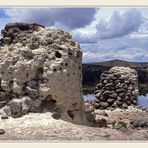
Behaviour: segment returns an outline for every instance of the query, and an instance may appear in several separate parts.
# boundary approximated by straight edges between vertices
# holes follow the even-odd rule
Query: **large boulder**
[[[84,109],[84,103],[82,95],[82,85],[81,87],[82,76],[81,72],[82,68],[82,53],[79,44],[75,42],[70,34],[59,29],[47,29],[43,26],[38,24],[14,23],[10,24],[7,24],[1,33],[3,37],[0,41],[0,101],[8,100],[8,102],[4,108],[14,117],[18,117],[29,112],[38,112],[42,111],[46,108],[50,108],[49,110],[55,114],[56,110],[60,111],[60,116],[62,119],[76,123],[81,123],[83,122],[85,110]]]

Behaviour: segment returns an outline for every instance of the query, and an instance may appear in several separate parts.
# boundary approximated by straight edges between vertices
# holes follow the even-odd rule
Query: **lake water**
[[[147,94],[139,96],[138,99],[138,105],[145,106],[143,107],[148,107],[148,92]],[[94,100],[95,99],[95,95],[93,94],[86,94],[88,95],[84,95],[83,94],[84,100]]]

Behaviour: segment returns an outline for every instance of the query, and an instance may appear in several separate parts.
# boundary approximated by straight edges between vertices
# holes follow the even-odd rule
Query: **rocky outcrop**
[[[53,117],[59,117],[62,119],[76,123],[82,123],[84,118],[84,104],[82,94],[81,85],[82,75],[81,77],[82,63],[82,53],[78,43],[74,42],[70,34],[59,29],[47,29],[43,26],[38,24],[15,23],[13,24],[7,24],[1,33],[3,37],[0,41],[0,108],[9,116],[16,117],[20,117],[25,114],[29,112],[42,112],[49,111],[53,113]]]
[[[96,109],[116,108],[118,107],[122,108],[126,108],[131,105],[137,105],[138,93],[138,76],[135,70],[127,67],[114,67],[107,71],[103,72],[101,76],[100,83],[98,84],[97,85],[95,93],[95,95],[97,99],[93,105],[94,105]]]

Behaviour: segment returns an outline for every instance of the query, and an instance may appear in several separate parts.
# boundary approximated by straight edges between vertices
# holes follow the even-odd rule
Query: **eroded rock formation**
[[[19,117],[30,112],[34,112],[51,111],[54,118],[61,118],[65,120],[71,121],[75,123],[79,123],[83,122],[84,116],[84,104],[82,95],[81,84],[82,74],[81,76],[82,64],[82,53],[78,44],[79,43],[74,42],[70,34],[59,29],[45,29],[44,26],[37,24],[15,23],[13,24],[7,24],[1,33],[3,37],[0,41],[0,108],[8,115],[14,117]]]
[[[116,108],[118,107],[122,108],[126,108],[131,105],[137,105],[138,93],[138,76],[135,70],[128,67],[113,67],[108,71],[104,71],[101,76],[100,81],[100,82],[97,86],[95,93],[96,99],[94,105],[96,109]]]

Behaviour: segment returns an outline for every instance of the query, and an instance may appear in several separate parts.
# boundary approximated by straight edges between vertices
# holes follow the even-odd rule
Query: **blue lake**
[[[138,105],[145,106],[143,107],[148,107],[148,92],[146,95],[142,95],[138,97]],[[88,95],[83,95],[85,101],[86,100],[94,100],[95,99],[95,95],[93,94],[86,94]]]

